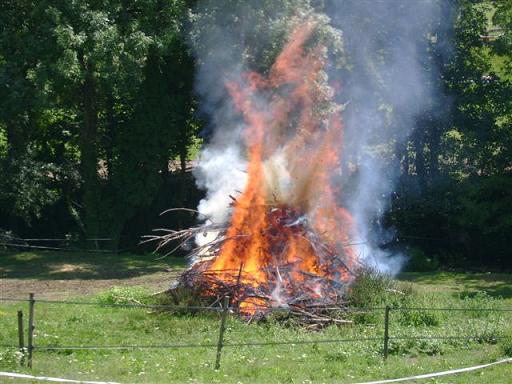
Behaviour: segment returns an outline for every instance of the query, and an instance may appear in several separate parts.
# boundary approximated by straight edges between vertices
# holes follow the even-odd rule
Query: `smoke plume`
[[[197,78],[197,91],[201,99],[202,111],[208,118],[208,143],[201,153],[194,171],[198,186],[206,191],[206,196],[200,203],[198,209],[208,220],[221,223],[229,219],[231,196],[237,196],[244,188],[247,178],[246,150],[242,136],[244,121],[234,106],[225,84],[241,82],[245,73],[250,70],[266,73],[291,30],[307,18],[314,18],[321,31],[318,35],[329,49],[328,82],[337,92],[337,102],[346,106],[341,115],[345,129],[345,141],[338,144],[343,162],[339,174],[333,175],[339,185],[341,202],[354,216],[359,238],[351,240],[359,244],[357,251],[362,259],[382,271],[393,274],[399,271],[405,256],[391,254],[378,248],[378,244],[392,237],[392,232],[383,230],[380,221],[388,206],[399,171],[399,161],[395,152],[407,139],[414,128],[417,117],[432,107],[438,92],[432,79],[438,75],[425,70],[433,44],[437,43],[435,33],[441,29],[442,10],[438,0],[413,1],[407,0],[384,1],[374,0],[327,1],[320,7],[307,0],[287,1],[255,1],[212,0],[200,2],[194,13],[191,41],[199,67]],[[276,159],[272,169],[284,184],[289,177],[284,165]],[[208,241],[208,238],[199,238],[198,242]]]

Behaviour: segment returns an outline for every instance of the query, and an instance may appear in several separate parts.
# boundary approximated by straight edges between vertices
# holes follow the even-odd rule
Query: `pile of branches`
[[[157,242],[156,252],[162,251],[168,248],[171,244],[175,246],[165,253],[163,257],[171,255],[180,249],[188,250],[187,257],[192,260],[197,260],[201,258],[209,258],[218,253],[225,240],[225,235],[228,227],[226,223],[220,224],[209,222],[209,224],[205,224],[180,230],[175,230],[160,228],[154,230],[155,234],[143,236],[143,243],[152,242]],[[216,238],[212,241],[200,246],[193,241],[200,236],[208,237],[211,233]],[[185,211],[201,215],[198,211],[186,208],[174,208],[164,211],[162,214],[175,211]]]
[[[321,267],[334,272],[325,276],[321,276],[297,269],[297,265],[268,266],[265,271],[269,279],[263,287],[257,284],[246,284],[250,276],[244,275],[242,263],[237,270],[216,271],[210,268],[212,262],[220,252],[226,240],[227,224],[212,223],[181,230],[160,229],[158,234],[146,236],[146,241],[158,241],[158,250],[166,248],[171,244],[175,245],[166,255],[170,254],[181,248],[188,248],[188,256],[193,260],[191,265],[178,279],[167,292],[176,304],[199,305],[220,306],[225,296],[231,297],[230,309],[248,321],[259,320],[272,316],[280,320],[297,322],[310,329],[317,329],[333,324],[346,324],[351,322],[340,317],[346,310],[346,284],[334,278],[337,270],[344,269],[347,273],[354,274],[306,223],[300,216],[290,210],[279,225],[296,228],[297,233],[307,240],[322,263]],[[274,293],[281,285],[294,295],[284,295],[287,301],[280,301]],[[304,276],[304,280],[297,284],[289,274],[291,270]],[[194,240],[201,235],[213,239],[202,245],[196,245]],[[241,308],[240,303],[250,303],[258,309],[250,313]],[[280,208],[269,208],[269,212],[274,212],[278,209],[284,210]],[[239,234],[235,236],[246,237],[250,234]],[[276,231],[271,226],[268,231]],[[276,243],[276,247],[284,245]],[[319,289],[322,293],[319,298]]]
[[[238,278],[237,283],[232,284],[218,278],[216,273],[191,268],[182,273],[166,293],[175,305],[189,305],[193,307],[199,305],[221,310],[225,296],[230,298],[229,310],[248,322],[263,321],[272,318],[284,324],[295,324],[300,325],[310,330],[319,330],[330,325],[344,325],[351,324],[352,320],[346,320],[348,304],[343,295],[331,296],[324,299],[314,298],[306,292],[302,295],[275,306],[274,299],[267,289],[256,288],[249,285],[240,286]],[[253,313],[246,312],[240,306],[240,302],[258,303],[258,310]],[[233,277],[237,272],[233,271]]]

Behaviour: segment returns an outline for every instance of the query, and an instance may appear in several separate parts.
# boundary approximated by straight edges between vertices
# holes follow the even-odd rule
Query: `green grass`
[[[123,253],[119,254],[103,253],[78,252],[31,251],[19,252],[0,250],[0,277],[5,278],[46,280],[67,279],[94,279],[127,278],[150,274],[160,271],[164,268],[183,267],[186,263],[183,258],[167,257],[163,259],[158,259],[158,255],[150,254],[141,254]]]
[[[221,371],[213,370],[215,348],[109,351],[77,351],[69,350],[35,351],[33,373],[72,378],[115,380],[122,382],[227,382],[352,382],[358,380],[396,377],[458,367],[491,361],[503,355],[500,346],[483,340],[479,343],[454,342],[448,343],[437,341],[390,342],[391,355],[386,363],[381,359],[382,345],[380,341],[368,342],[274,346],[226,347],[223,353]],[[219,323],[216,315],[191,316],[187,315],[150,314],[146,310],[48,304],[39,303],[36,308],[36,345],[64,346],[69,345],[102,345],[216,343]],[[329,328],[321,332],[306,332],[299,328],[285,328],[272,322],[265,324],[248,324],[230,317],[226,334],[226,342],[302,340],[317,340],[333,338],[352,338],[382,336],[382,330],[378,323],[351,327]],[[504,326],[504,322],[491,314],[470,319],[475,323],[475,329],[468,329],[468,320],[461,324],[461,319],[443,319],[443,326],[410,328],[392,320],[391,335],[403,335],[434,334],[457,331],[462,333],[483,332],[482,324],[492,322]],[[19,305],[3,305],[0,319],[2,343],[16,341],[15,312]],[[0,369],[29,372],[17,366],[13,357],[0,360]],[[496,383],[507,383],[499,378],[507,371],[503,368],[496,368],[484,374]],[[472,382],[458,378],[449,382]],[[497,327],[491,326],[490,333],[495,335]]]
[[[479,343],[458,342],[451,344],[436,342],[391,343],[391,355],[387,362],[381,361],[382,342],[367,342],[276,346],[226,347],[223,354],[221,371],[213,371],[215,348],[112,351],[75,351],[69,350],[35,351],[33,373],[63,377],[156,383],[189,381],[196,382],[349,382],[368,379],[396,377],[476,364],[493,360],[502,354],[500,346],[485,342]],[[36,311],[36,345],[62,346],[66,345],[119,344],[216,343],[219,321],[214,315],[204,316],[151,314],[139,309],[120,309],[38,304]],[[337,328],[330,328],[320,333],[307,333],[298,328],[283,328],[277,324],[249,325],[230,317],[225,342],[301,340],[381,336],[383,332],[375,325]],[[2,308],[2,340],[16,340],[14,321],[16,305]],[[397,324],[391,328],[391,335],[425,334],[423,330],[413,330]],[[484,374],[496,383],[504,383],[505,368],[496,368]],[[29,371],[17,367],[15,360],[11,358],[6,364],[0,362],[2,370]],[[449,382],[472,382],[459,378]],[[465,323],[458,329],[466,332]]]
[[[472,295],[478,292],[484,292],[490,296],[502,299],[505,305],[512,306],[512,274],[498,273],[465,273],[443,272],[431,272],[423,273],[410,272],[399,275],[399,281],[411,283],[413,288],[438,295],[439,296],[445,295],[459,296]]]
[[[356,322],[353,326],[330,327],[318,332],[307,331],[300,327],[280,324],[276,319],[262,323],[246,323],[233,316],[228,317],[225,343],[300,341],[318,341],[308,344],[224,347],[221,370],[214,371],[215,348],[176,348],[85,351],[66,349],[36,350],[34,354],[34,369],[19,367],[15,350],[0,348],[0,370],[24,372],[40,375],[92,380],[109,380],[124,383],[171,383],[176,382],[217,383],[347,383],[406,376],[456,368],[490,362],[512,353],[511,340],[502,341],[499,336],[512,335],[512,313],[473,312],[391,311],[390,337],[471,335],[478,336],[478,340],[391,340],[389,360],[382,360],[383,310],[370,314],[360,314],[351,316]],[[35,344],[41,346],[205,344],[217,344],[219,317],[215,313],[191,314],[154,313],[146,309],[40,303],[36,303],[35,320]],[[512,274],[407,273],[401,276],[398,285],[392,284],[400,292],[390,291],[386,281],[366,281],[353,296],[362,304],[370,302],[375,306],[385,302],[399,308],[414,306],[441,307],[500,308],[512,305],[509,288],[512,281]],[[152,303],[156,301],[144,287],[116,287],[88,297],[76,297],[72,299],[93,301],[101,304],[124,303]],[[510,383],[511,366],[504,365],[473,373],[427,381],[431,383]],[[27,315],[27,304],[2,302],[0,306],[0,344],[17,344],[16,311],[21,307]],[[380,340],[348,343],[320,343],[320,339],[373,338]],[[373,289],[385,293],[371,298],[366,294]],[[17,255],[21,261],[27,256]],[[129,266],[135,261],[125,261]]]

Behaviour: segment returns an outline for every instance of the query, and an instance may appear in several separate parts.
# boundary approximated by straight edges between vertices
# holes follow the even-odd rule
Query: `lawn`
[[[512,274],[500,273],[466,273],[438,272],[418,273],[410,272],[408,273],[403,273],[399,276],[399,280],[403,282],[410,282],[415,289],[436,294],[449,294],[462,296],[467,295],[473,295],[478,292],[484,292],[489,296],[502,299],[504,304],[512,307]]]
[[[383,337],[383,310],[353,315],[354,326],[329,327],[319,332],[306,331],[298,326],[284,326],[276,319],[261,323],[246,323],[232,316],[228,317],[225,343],[270,342],[296,342],[288,345],[226,346],[222,354],[221,370],[213,370],[215,347],[142,349],[85,351],[71,349],[35,350],[33,370],[18,366],[14,349],[0,349],[0,370],[77,379],[117,381],[123,383],[217,382],[222,383],[348,383],[406,376],[486,363],[504,357],[506,351],[512,352],[511,344],[500,336],[512,335],[512,313],[475,311],[469,312],[391,311],[390,337],[472,335],[477,340],[433,339],[391,339],[389,360],[382,359],[383,340],[325,343],[321,340]],[[219,317],[217,313],[189,314],[156,313],[146,309],[48,303],[36,303],[35,326],[35,346],[127,345],[216,344],[219,330]],[[406,306],[437,307],[503,308],[512,306],[511,275],[504,274],[408,273],[399,277],[399,291],[412,292],[406,301],[401,293],[387,292],[384,300],[400,309]],[[51,253],[37,253],[41,265],[104,263],[105,268],[96,267],[96,273],[88,279],[81,275],[82,282],[102,282],[112,277],[107,266],[125,267],[131,272],[115,276],[126,285],[114,288],[101,285],[99,292],[83,295],[76,292],[64,298],[99,303],[154,302],[149,293],[155,289],[152,283],[144,288],[144,275],[169,274],[183,266],[179,260],[155,260],[153,256],[122,255],[96,259],[94,263],[85,255],[66,255]],[[42,282],[56,282],[65,277],[71,280],[71,274],[52,281],[52,268],[40,267],[40,273],[23,274],[28,253],[0,254],[0,267],[3,275],[20,282],[38,279]],[[432,380],[428,383],[511,383],[512,365],[501,365],[481,371]],[[27,303],[0,302],[0,344],[16,344],[16,311],[22,307],[27,314]],[[160,264],[160,268],[172,271],[153,270],[151,266]]]
[[[29,292],[36,292],[40,298],[55,299],[77,296],[89,295],[107,289],[112,286],[125,286],[142,285],[153,291],[165,289],[176,275],[186,264],[185,259],[168,257],[162,259],[156,254],[115,254],[80,252],[60,252],[44,251],[8,252],[0,249],[0,280],[1,297],[26,297]]]

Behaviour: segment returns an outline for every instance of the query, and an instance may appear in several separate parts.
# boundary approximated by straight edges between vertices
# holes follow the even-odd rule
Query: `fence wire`
[[[217,311],[215,312],[222,311],[221,307],[193,306],[164,305],[154,304],[148,304],[126,303],[127,304],[115,303],[87,302],[75,301],[48,300],[43,299],[37,299],[36,302],[38,303],[53,304],[76,305],[80,305],[104,307],[134,308],[159,309],[165,309],[182,311],[187,310],[192,310]],[[7,298],[1,298],[0,296],[0,301],[21,302],[29,302],[29,299]],[[232,306],[228,309],[234,309]]]
[[[37,303],[73,305],[88,305],[106,307],[132,307],[137,308],[160,309],[191,310],[222,311],[222,307],[204,306],[188,306],[170,305],[148,304],[127,303],[123,304],[119,303],[104,303],[98,302],[76,301],[37,299]],[[502,312],[512,312],[512,308],[489,308],[473,307],[469,308],[455,307],[389,307],[390,311],[479,311]],[[377,306],[375,307],[319,307],[319,309],[347,312],[363,312],[385,310],[387,306]],[[288,308],[271,308],[265,309],[265,312],[288,312],[293,309],[293,305]],[[29,302],[29,299],[23,298],[14,298],[0,297],[0,301],[23,302]],[[239,308],[229,306],[228,310],[234,310]]]
[[[32,350],[117,350],[140,349],[171,349],[194,348],[219,348],[219,343],[224,347],[276,346],[285,345],[297,345],[354,342],[383,341],[383,336],[378,337],[348,338],[305,340],[263,341],[203,343],[177,344],[143,345],[72,345],[68,346],[56,345],[32,345]],[[238,308],[230,307],[159,305],[129,303],[125,304],[74,301],[37,299],[33,301],[38,303],[72,305],[81,305],[120,308],[133,308],[162,309],[181,311],[202,311],[227,312]],[[352,307],[348,308],[328,307],[322,309],[336,310],[350,313],[357,312],[379,311],[383,310],[390,311],[481,311],[512,312],[512,308],[447,308],[435,307],[431,308],[425,307],[382,307]],[[439,336],[422,335],[418,336],[384,336],[388,341],[399,340],[480,340],[483,336],[473,335],[451,336],[453,335]],[[0,297],[0,301],[11,302],[30,302],[30,299]],[[273,308],[268,312],[280,312],[293,310],[293,308]],[[19,349],[17,345],[0,344],[1,348]],[[510,339],[512,336],[492,336],[491,340]]]
[[[78,346],[74,345],[68,346],[54,346],[50,345],[44,346],[40,346],[34,345],[34,350],[103,350],[136,349],[169,349],[192,348],[210,348],[219,346],[215,343],[201,344],[173,344],[151,345],[124,345]],[[370,338],[357,338],[335,339],[303,340],[294,340],[275,342],[259,342],[227,343],[223,343],[224,347],[264,346],[296,345],[334,343],[365,341],[381,341],[383,337],[372,337]],[[11,345],[5,345],[5,347],[12,348],[17,348],[17,346]]]
[[[460,308],[454,307],[456,308],[452,308],[432,307],[433,308],[425,307],[391,307],[390,309],[393,311],[484,311],[507,312],[512,312],[512,308]]]
[[[79,346],[75,345],[65,346],[60,345],[56,346],[49,345],[43,346],[33,345],[34,350],[117,350],[140,349],[171,349],[194,348],[213,348],[219,346],[215,343],[199,344],[173,344],[151,345],[100,345],[96,346],[92,345]],[[382,337],[371,337],[367,338],[324,339],[314,340],[293,340],[277,342],[255,342],[233,343],[223,343],[224,347],[266,346],[299,345],[333,343],[353,342],[374,341],[382,341]],[[389,337],[389,341],[396,340],[453,340],[457,339],[464,340],[480,339],[483,336],[420,336],[402,337],[398,336],[396,337]],[[512,336],[493,336],[492,340],[511,339]],[[18,349],[17,345],[0,344],[0,347]]]

